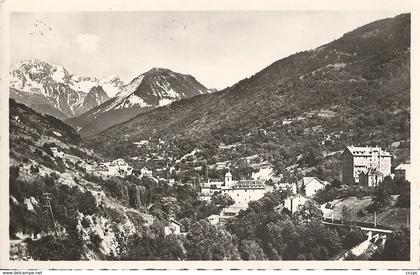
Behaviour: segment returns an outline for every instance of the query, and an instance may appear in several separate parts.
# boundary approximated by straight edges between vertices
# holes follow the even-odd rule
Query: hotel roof
[[[374,154],[372,153],[377,153],[382,156],[387,156],[391,157],[392,155],[388,152],[383,150],[379,147],[362,147],[348,146],[347,148],[350,153],[355,156],[370,156]]]
[[[232,189],[261,189],[266,187],[262,182],[254,180],[241,180],[237,182],[232,186]]]

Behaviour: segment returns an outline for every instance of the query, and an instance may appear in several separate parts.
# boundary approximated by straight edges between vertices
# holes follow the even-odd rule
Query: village
[[[158,157],[154,154],[144,160],[165,168],[169,171],[169,176],[162,175],[163,168],[144,168],[137,169],[131,166],[122,158],[99,163],[92,161],[84,162],[80,158],[66,154],[56,148],[51,148],[54,157],[68,159],[79,163],[88,173],[102,178],[125,177],[132,175],[139,178],[146,177],[156,182],[163,182],[169,186],[180,185],[189,185],[196,188],[200,200],[210,202],[215,195],[229,196],[233,202],[222,209],[219,213],[206,217],[211,224],[223,226],[230,218],[237,216],[239,212],[247,209],[250,202],[260,200],[267,192],[284,191],[287,195],[276,210],[280,213],[284,213],[291,216],[306,204],[311,203],[321,211],[324,224],[335,226],[343,222],[341,200],[331,201],[320,205],[314,199],[318,192],[329,187],[331,183],[313,176],[304,176],[293,182],[284,182],[281,176],[275,176],[270,166],[263,162],[259,171],[253,173],[249,179],[235,179],[229,167],[229,162],[220,162],[209,166],[214,169],[225,171],[223,179],[211,179],[208,174],[208,167],[206,163],[195,159],[200,150],[195,150],[179,159],[180,160],[168,159],[174,165],[170,167],[163,157]],[[412,175],[409,162],[392,167],[392,155],[388,152],[379,147],[362,147],[348,146],[342,151],[340,159],[341,163],[341,181],[347,185],[353,185],[371,187],[376,187],[387,177],[394,179],[412,181]],[[177,181],[174,176],[179,168],[179,164],[191,164],[196,166],[194,170],[204,169],[204,178],[199,176],[192,177],[192,181],[184,182]],[[175,219],[175,215],[170,215],[164,230],[166,235],[183,235],[187,234],[181,223]],[[154,216],[143,212],[143,217],[149,225],[153,223]],[[141,146],[148,146],[148,142],[144,141],[137,144]],[[369,239],[372,239],[372,231],[369,231]],[[355,249],[362,253],[364,249]],[[375,219],[373,226],[377,227]],[[254,158],[250,157],[248,161]],[[370,224],[366,223],[365,227]]]

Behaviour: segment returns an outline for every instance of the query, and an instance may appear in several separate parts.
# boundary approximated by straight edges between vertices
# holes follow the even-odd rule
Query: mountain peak
[[[181,99],[193,97],[197,95],[206,94],[210,92],[206,87],[197,81],[194,77],[163,68],[154,67],[148,71],[143,73],[135,78],[121,89],[114,97],[91,111],[84,114],[75,119],[67,121],[76,128],[81,128],[80,133],[84,135],[92,135],[104,130],[109,127],[127,121],[140,113],[155,108],[171,104],[173,102]]]
[[[170,70],[171,69],[156,67],[151,68],[148,72],[147,70],[146,74],[149,73],[170,73],[174,72]]]

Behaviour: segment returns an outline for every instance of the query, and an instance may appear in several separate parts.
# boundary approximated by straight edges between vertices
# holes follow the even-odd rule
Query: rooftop
[[[314,181],[316,181],[323,185],[327,185],[329,183],[324,181],[323,181],[319,179],[316,177],[303,177],[303,186],[305,186],[310,183]]]
[[[406,164],[400,164],[394,169],[397,170],[409,170],[410,168],[410,164],[408,163]]]
[[[239,180],[241,181],[237,181],[232,187],[232,189],[255,189],[264,188],[266,187],[262,182],[254,180]]]
[[[370,156],[374,154],[372,153],[377,153],[382,156],[387,156],[391,157],[391,154],[388,152],[383,150],[379,147],[362,147],[348,146],[347,148],[352,155],[359,156]]]

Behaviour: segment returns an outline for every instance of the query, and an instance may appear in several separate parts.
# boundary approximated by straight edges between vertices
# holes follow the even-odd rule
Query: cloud
[[[89,33],[79,33],[73,40],[74,43],[78,45],[80,50],[84,52],[93,52],[97,49],[100,39],[97,35]]]

